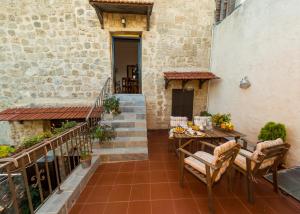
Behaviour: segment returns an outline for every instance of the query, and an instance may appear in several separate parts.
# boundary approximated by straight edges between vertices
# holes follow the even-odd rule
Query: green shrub
[[[111,112],[115,115],[119,114],[121,113],[119,109],[119,104],[120,106],[119,99],[114,96],[113,96],[111,97],[110,97],[104,100],[103,106],[106,113],[111,113]]]
[[[276,140],[277,138],[281,138],[284,142],[286,138],[286,130],[285,125],[281,124],[282,123],[269,122],[261,129],[258,139],[262,141],[272,140]]]
[[[1,145],[0,148],[0,158],[4,158],[9,156],[17,150],[13,147],[8,145]]]
[[[99,141],[99,143],[106,141],[109,141],[115,138],[115,132],[113,128],[109,126],[105,125],[99,125],[99,126],[95,128],[92,134],[93,138],[97,138]]]

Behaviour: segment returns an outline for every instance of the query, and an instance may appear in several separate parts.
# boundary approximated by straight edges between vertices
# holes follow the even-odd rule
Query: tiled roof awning
[[[153,1],[147,0],[89,0],[90,3],[95,9],[101,25],[102,29],[104,29],[104,27],[103,12],[112,13],[118,13],[135,14],[146,15],[147,17],[147,30],[151,29],[150,28],[150,18],[152,11],[153,5],[154,5]]]
[[[195,71],[193,72],[164,72],[165,85],[165,89],[167,89],[168,85],[171,80],[182,80],[182,89],[188,81],[193,80],[199,80],[199,88],[201,88],[204,82],[208,80],[215,79],[220,79],[216,75],[210,72],[205,72]]]
[[[13,121],[34,120],[44,120],[65,119],[85,119],[91,108],[92,107],[56,107],[54,108],[15,108],[7,109],[1,112],[0,113],[0,121]],[[101,109],[99,108],[94,112],[100,116],[101,112]]]

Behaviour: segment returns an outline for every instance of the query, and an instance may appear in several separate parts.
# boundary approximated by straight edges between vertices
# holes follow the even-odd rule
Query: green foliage
[[[286,138],[286,130],[285,125],[281,124],[282,123],[268,122],[261,130],[259,135],[258,138],[258,139],[263,141],[272,140],[276,140],[277,138],[281,138],[284,142]]]
[[[36,144],[41,142],[46,139],[51,137],[54,135],[50,132],[44,132],[42,133],[31,137],[25,138],[22,144],[25,148],[28,148]]]
[[[200,116],[208,116],[206,117],[211,116],[213,115],[206,111],[201,111],[200,114]]]
[[[54,134],[59,134],[67,130],[76,126],[77,124],[77,122],[73,121],[65,121],[67,122],[62,122],[62,126],[58,128],[54,128],[53,131]]]
[[[109,126],[105,125],[99,125],[99,126],[94,129],[96,130],[94,130],[92,135],[94,136],[92,137],[99,139],[99,143],[106,141],[109,141],[115,138],[115,132],[113,128]]]
[[[231,114],[222,114],[218,113],[214,115],[213,114],[212,119],[213,123],[217,126],[219,126],[223,123],[227,123],[231,122]]]
[[[1,145],[0,148],[0,158],[4,158],[9,156],[17,150],[13,147],[8,145]]]
[[[110,97],[104,100],[103,106],[106,113],[111,113],[111,112],[115,115],[119,114],[121,113],[119,109],[119,104],[120,106],[119,99],[114,96],[113,96],[111,97]]]

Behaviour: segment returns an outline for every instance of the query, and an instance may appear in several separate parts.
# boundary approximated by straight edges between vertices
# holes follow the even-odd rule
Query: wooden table
[[[173,137],[169,137],[169,139],[174,140],[178,139],[178,146],[181,147],[182,143],[183,140],[198,139],[208,140],[214,143],[217,141],[220,142],[224,139],[229,138],[234,138],[236,141],[242,137],[246,136],[245,135],[239,132],[235,131],[228,131],[220,129],[220,128],[215,127],[211,130],[206,130],[200,131],[206,134],[203,136],[192,136],[184,133],[182,134],[177,133],[173,133]],[[246,140],[245,142],[244,140],[243,147],[244,148],[248,147],[247,146]]]

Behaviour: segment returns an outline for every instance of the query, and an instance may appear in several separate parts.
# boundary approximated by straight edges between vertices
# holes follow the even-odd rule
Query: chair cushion
[[[282,140],[283,139],[278,138],[278,139],[271,141],[265,141],[257,144],[256,149],[253,153],[250,152],[246,150],[241,149],[240,152],[240,153],[244,153],[256,160],[258,159],[260,153],[261,155],[262,153],[262,149],[268,148],[274,146],[280,145],[284,143]],[[234,163],[241,168],[245,170],[246,170],[246,158],[243,156],[239,154],[238,154],[236,158]],[[264,160],[260,167],[260,169],[263,169],[269,166],[273,165],[275,158],[276,157]],[[255,162],[252,161],[251,165],[251,169],[253,169],[255,165]]]
[[[201,162],[190,156],[184,159],[184,162],[192,167],[203,174],[206,175],[206,171],[205,164]],[[193,154],[198,157],[199,157],[212,164],[213,164],[215,158],[214,157],[214,156],[208,153],[201,151],[199,151]],[[211,170],[211,174],[213,171],[214,170]]]
[[[214,155],[216,160],[225,152],[229,150],[235,146],[237,145],[235,144],[237,144],[235,140],[232,140],[228,141],[226,143],[222,144],[221,145],[216,147],[214,150]]]
[[[243,156],[239,154],[238,154],[234,162],[236,165],[244,170],[246,170],[246,158]],[[251,157],[253,154],[252,152],[242,149],[241,148],[239,153],[243,153],[246,154],[246,155]],[[253,163],[252,165],[254,165]]]
[[[222,154],[230,149],[232,149],[236,144],[236,142],[234,141],[229,141],[215,148],[214,153],[214,155],[201,151],[194,153],[195,156],[199,157],[212,164],[215,165],[218,159]],[[199,161],[192,157],[188,157],[184,159],[184,162],[192,167],[201,173],[205,175],[206,175],[206,171],[205,164]],[[221,176],[226,170],[229,164],[229,160],[225,161],[221,167],[221,168],[215,179],[215,181],[218,181],[221,177]],[[214,170],[211,169],[211,174],[212,174]]]
[[[187,123],[188,119],[187,117],[177,117],[171,116],[170,119],[170,126],[173,127],[179,126],[186,127],[187,127]]]

